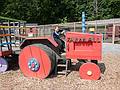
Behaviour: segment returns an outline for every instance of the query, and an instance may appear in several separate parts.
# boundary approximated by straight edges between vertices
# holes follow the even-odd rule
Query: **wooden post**
[[[89,30],[88,25],[89,24],[86,24],[86,32],[89,32],[88,28]]]
[[[9,27],[8,32],[10,35],[11,33],[11,29]],[[8,19],[8,26],[10,26],[10,21]]]
[[[107,26],[105,24],[104,33],[104,42],[106,38],[106,36]]]
[[[76,25],[74,21],[73,25],[74,23],[74,33],[76,31],[75,28],[76,30]]]
[[[113,24],[113,28],[112,39],[112,44],[114,44],[115,38],[115,24]]]
[[[14,34],[18,34],[15,32],[17,32],[15,28],[14,29]],[[13,26],[15,27],[15,22],[13,22]]]
[[[26,34],[25,27],[26,27],[26,23],[24,21],[23,24],[23,34]]]
[[[19,32],[19,36],[21,34],[20,27],[20,22],[18,22]]]
[[[41,36],[40,27],[37,27],[38,32],[38,36]]]
[[[45,24],[43,27],[43,33],[45,37]]]
[[[20,27],[21,25],[20,24],[22,23],[18,22],[19,32],[18,30],[18,35],[21,35],[21,31]],[[22,38],[20,38],[20,43],[22,40]]]
[[[45,36],[45,25],[43,25],[41,31],[41,36]]]
[[[95,31],[98,33],[99,32],[97,26],[97,20],[95,20]]]

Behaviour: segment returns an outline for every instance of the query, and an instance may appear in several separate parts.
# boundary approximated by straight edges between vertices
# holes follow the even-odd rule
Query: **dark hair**
[[[54,28],[58,27],[59,29],[59,25],[55,25]]]

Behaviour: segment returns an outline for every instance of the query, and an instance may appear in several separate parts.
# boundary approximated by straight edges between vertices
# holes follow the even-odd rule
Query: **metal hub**
[[[87,71],[87,75],[91,76],[92,75],[92,71],[88,70],[90,71]]]
[[[30,70],[35,72],[39,70],[40,66],[39,62],[34,58],[30,58],[30,60],[28,62],[28,67]]]

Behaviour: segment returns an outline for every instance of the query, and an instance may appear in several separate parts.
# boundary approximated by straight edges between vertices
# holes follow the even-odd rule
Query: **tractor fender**
[[[60,55],[59,52],[58,45],[52,37],[48,37],[46,36],[44,37],[37,37],[27,38],[21,43],[20,48],[21,49],[22,49],[27,46],[29,45],[36,44],[42,44],[48,46],[50,48],[55,52],[59,59]]]

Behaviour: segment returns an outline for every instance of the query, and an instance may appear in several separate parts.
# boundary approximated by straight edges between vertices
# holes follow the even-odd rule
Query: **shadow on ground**
[[[79,71],[80,66],[85,63],[83,62],[85,61],[81,61],[77,63],[76,64],[71,66],[70,69],[72,71]],[[98,63],[98,65],[102,74],[104,74],[104,73],[106,69],[106,67],[104,63]]]
[[[8,71],[12,70],[15,71],[19,69],[18,59],[18,55],[14,55],[13,57],[9,58],[7,59],[9,59],[8,62]]]

